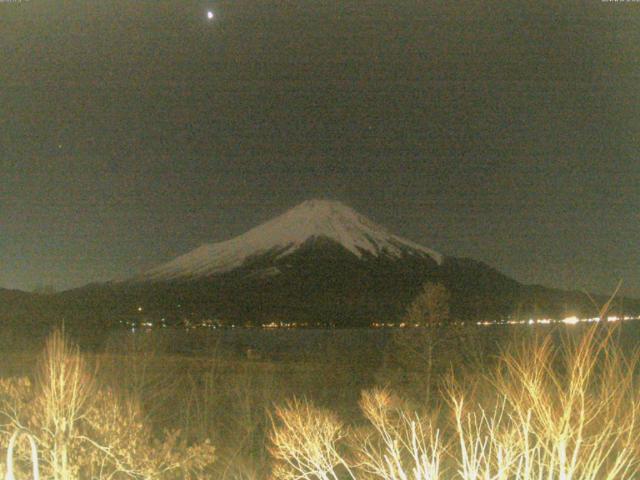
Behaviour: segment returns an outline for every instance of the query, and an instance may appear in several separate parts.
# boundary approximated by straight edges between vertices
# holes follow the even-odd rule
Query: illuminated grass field
[[[640,462],[638,371],[630,326],[604,325],[507,327],[500,331],[485,327],[388,331],[383,347],[340,350],[340,341],[327,341],[320,349],[291,352],[288,358],[238,350],[235,354],[222,346],[190,355],[172,353],[175,346],[156,336],[126,336],[108,344],[104,351],[81,354],[59,333],[48,338],[44,352],[5,353],[0,388],[3,448],[17,429],[27,432],[37,441],[41,478],[131,478],[478,479],[636,479]],[[31,469],[27,441],[22,439],[14,452],[16,477],[28,476]]]

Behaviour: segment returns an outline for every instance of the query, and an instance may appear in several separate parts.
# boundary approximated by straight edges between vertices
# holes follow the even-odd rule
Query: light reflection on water
[[[189,355],[208,355],[213,354],[242,355],[249,349],[259,353],[265,358],[276,359],[321,358],[327,355],[382,354],[389,343],[397,335],[416,335],[425,329],[418,328],[288,329],[235,328],[183,330],[177,327],[151,330],[138,329],[133,333],[124,330],[112,333],[107,341],[111,344],[134,340],[148,345],[156,345],[166,353]],[[564,324],[560,322],[552,323],[543,322],[532,324],[519,324],[465,325],[462,331],[469,340],[498,349],[502,342],[550,333],[558,341],[567,336],[572,336],[592,327],[593,323]],[[626,349],[640,345],[640,321],[599,323],[599,328],[607,329],[614,328],[616,337]],[[436,327],[436,332],[443,332],[447,327]]]

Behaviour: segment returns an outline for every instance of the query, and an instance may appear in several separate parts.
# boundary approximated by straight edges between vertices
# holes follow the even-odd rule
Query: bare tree
[[[450,295],[447,289],[441,284],[437,283],[427,282],[416,297],[408,307],[404,319],[405,322],[411,325],[430,326],[437,325],[446,322],[449,318],[449,307]]]

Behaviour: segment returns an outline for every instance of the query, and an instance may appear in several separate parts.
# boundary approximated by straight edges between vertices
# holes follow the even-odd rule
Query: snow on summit
[[[384,227],[376,224],[340,202],[324,200],[308,200],[289,210],[283,214],[227,241],[204,245],[188,253],[143,274],[143,279],[158,280],[170,279],[188,276],[194,277],[226,272],[239,267],[250,257],[266,253],[275,253],[279,259],[293,252],[309,239],[325,237],[337,243],[358,257],[362,257],[365,252],[375,256],[383,254],[398,257],[408,253],[432,258],[438,263],[442,263],[442,256],[432,250],[410,241],[389,233]]]

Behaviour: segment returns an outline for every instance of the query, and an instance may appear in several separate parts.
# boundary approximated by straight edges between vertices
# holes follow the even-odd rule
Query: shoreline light
[[[569,316],[571,317],[567,317],[561,320],[563,324],[568,324],[572,325],[576,324],[580,322],[580,320],[578,317],[574,316]]]

